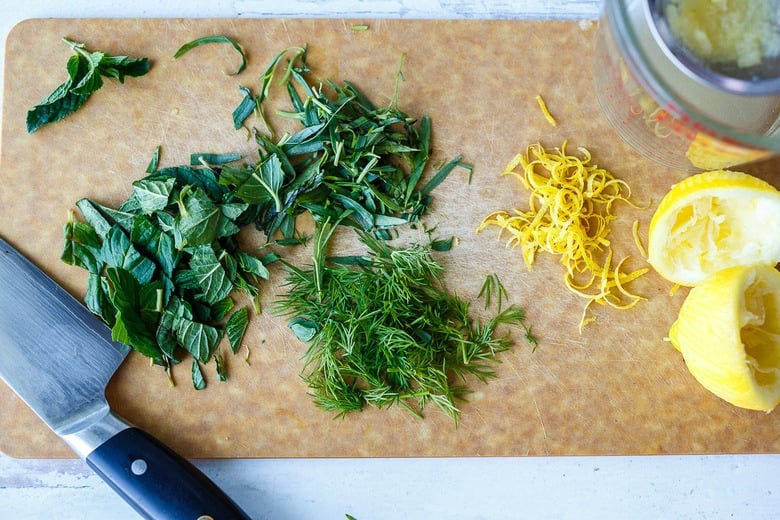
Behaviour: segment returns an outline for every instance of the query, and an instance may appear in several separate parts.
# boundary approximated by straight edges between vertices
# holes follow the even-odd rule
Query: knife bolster
[[[79,431],[60,436],[68,445],[80,458],[85,460],[94,450],[121,431],[131,427],[131,425],[116,415],[106,406],[106,413],[102,417],[85,428]]]

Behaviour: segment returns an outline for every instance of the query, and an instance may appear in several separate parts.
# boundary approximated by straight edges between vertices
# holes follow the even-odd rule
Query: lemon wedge
[[[776,265],[780,260],[780,236],[776,231],[780,226],[780,192],[769,183],[745,173],[727,170],[714,170],[693,175],[674,185],[661,201],[651,220],[648,232],[648,261],[661,276],[679,285],[694,286],[709,276],[725,268],[742,265]]]
[[[691,290],[681,308],[678,318],[670,328],[669,340],[682,354],[689,371],[706,389],[733,405],[753,410],[770,411],[780,403],[780,272],[769,266],[738,266],[723,270],[709,277]]]

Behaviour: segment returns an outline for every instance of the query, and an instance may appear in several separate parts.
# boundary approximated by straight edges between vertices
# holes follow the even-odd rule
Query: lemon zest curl
[[[624,273],[623,267],[628,257],[622,259],[612,267],[613,254],[609,237],[611,231],[610,224],[617,218],[612,207],[620,200],[636,207],[630,200],[631,192],[629,185],[606,170],[591,163],[592,156],[584,146],[578,148],[581,157],[567,154],[565,140],[561,147],[549,152],[540,144],[533,144],[512,159],[501,174],[517,177],[529,192],[528,210],[496,211],[486,216],[476,231],[480,232],[491,225],[499,228],[499,237],[508,233],[507,247],[520,247],[525,264],[530,269],[539,251],[558,255],[565,268],[564,283],[569,290],[588,300],[579,325],[580,330],[596,318],[586,316],[591,303],[610,306],[617,309],[629,309],[645,298],[626,289],[626,285],[648,272],[648,267]]]

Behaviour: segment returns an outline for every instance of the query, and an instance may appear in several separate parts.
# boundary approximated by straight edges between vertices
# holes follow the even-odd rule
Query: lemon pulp
[[[736,62],[739,67],[749,67],[761,63],[764,58],[780,55],[780,35],[773,24],[773,15],[772,11],[774,4],[771,0],[679,0],[675,2],[669,2],[666,15],[672,32],[681,43],[701,59],[710,62]]]
[[[768,183],[745,173],[726,170],[715,170],[694,175],[673,186],[660,203],[651,221],[648,234],[648,261],[662,277],[680,285],[693,286],[719,270],[740,265],[774,265],[780,261],[780,241],[773,230],[780,229],[780,192]]]

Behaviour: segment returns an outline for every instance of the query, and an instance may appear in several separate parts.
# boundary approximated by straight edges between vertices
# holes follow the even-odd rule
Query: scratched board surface
[[[595,322],[578,331],[585,301],[565,289],[560,260],[541,254],[531,270],[493,229],[477,234],[474,230],[489,212],[525,206],[527,194],[514,178],[499,176],[506,163],[529,144],[586,146],[596,162],[631,184],[634,201],[650,209],[620,205],[611,236],[616,258],[628,256],[629,269],[645,266],[631,233],[635,219],[644,240],[654,204],[685,174],[649,164],[620,141],[601,115],[592,85],[591,58],[596,27],[594,23],[549,21],[316,20],[44,19],[27,21],[14,28],[7,41],[0,165],[0,234],[75,295],[84,296],[86,273],[59,261],[62,226],[78,198],[88,197],[109,205],[121,202],[144,171],[156,146],[162,146],[161,167],[187,163],[191,152],[254,152],[246,131],[233,129],[231,113],[241,98],[240,85],[257,90],[259,77],[271,57],[286,47],[308,44],[312,78],[354,81],[377,104],[391,101],[400,57],[405,57],[397,103],[409,115],[432,117],[434,162],[460,155],[475,167],[469,184],[467,172],[456,170],[436,191],[428,221],[442,237],[456,236],[458,246],[439,256],[450,291],[474,300],[486,276],[497,273],[507,290],[509,301],[525,307],[540,346],[533,352],[518,330],[504,331],[517,339],[515,349],[501,354],[496,379],[484,384],[474,381],[457,428],[446,415],[431,407],[420,420],[401,408],[370,409],[339,419],[313,406],[300,375],[305,347],[269,308],[283,291],[283,270],[273,267],[271,283],[262,285],[263,314],[253,317],[241,355],[228,357],[230,380],[221,384],[210,371],[207,390],[193,391],[186,362],[174,369],[175,387],[170,386],[163,370],[132,354],[111,381],[106,393],[114,410],[188,457],[473,456],[780,452],[779,416],[736,409],[707,392],[690,376],[679,354],[664,339],[688,291],[669,292],[672,286],[652,272],[632,283],[631,290],[648,298],[627,312],[594,305]],[[74,115],[28,136],[24,124],[26,111],[63,81],[69,49],[59,41],[64,36],[110,53],[149,57],[153,67],[147,76],[108,83]],[[0,450],[17,457],[68,457],[70,452],[5,385],[0,384]],[[228,45],[203,46],[174,61],[171,57],[182,43],[211,34],[231,35],[245,47],[249,65],[241,75],[231,76],[239,57]],[[777,162],[744,167],[748,171],[780,185]],[[352,235],[342,233],[334,246],[341,252],[362,252]],[[542,93],[559,125],[549,125],[533,98]],[[288,254],[292,262],[307,263],[311,251],[306,246]],[[241,237],[247,247],[263,243],[264,237],[249,229]],[[275,87],[271,98],[282,100],[287,94]],[[472,307],[481,313],[481,300]]]

